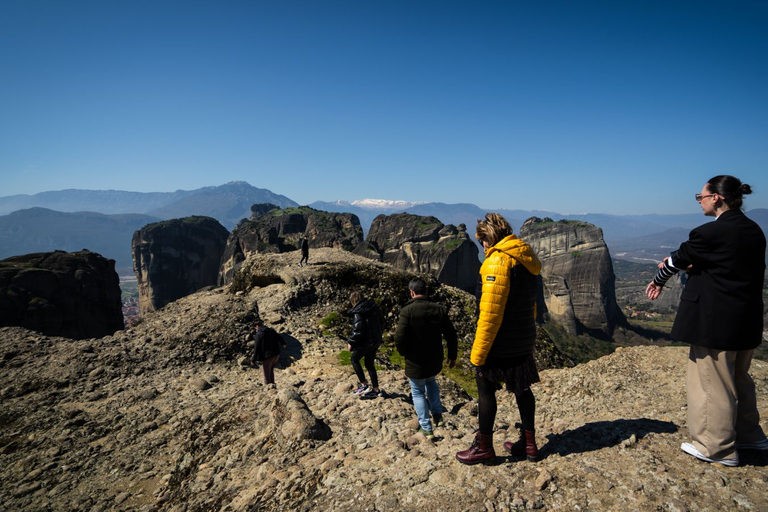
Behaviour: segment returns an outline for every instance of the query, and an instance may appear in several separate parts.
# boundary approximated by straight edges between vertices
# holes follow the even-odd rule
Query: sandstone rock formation
[[[406,377],[381,351],[377,361],[381,385],[388,397],[367,401],[351,395],[356,381],[350,366],[338,363],[346,344],[320,321],[348,306],[336,298],[332,275],[344,279],[370,271],[363,283],[371,296],[377,288],[374,271],[386,282],[397,279],[397,271],[342,251],[321,248],[318,266],[287,266],[292,254],[259,255],[249,271],[277,275],[281,282],[232,292],[228,287],[202,291],[177,300],[130,329],[99,339],[76,341],[43,336],[21,328],[0,328],[0,502],[6,510],[186,511],[237,510],[309,511],[542,510],[765,510],[768,454],[741,452],[741,467],[727,468],[697,461],[679,449],[688,438],[685,390],[686,347],[632,347],[572,368],[543,370],[533,389],[537,399],[536,434],[543,460],[533,463],[505,455],[501,443],[516,436],[517,413],[514,397],[500,390],[493,440],[498,457],[496,466],[463,466],[455,460],[455,452],[468,448],[477,427],[477,403],[444,373],[438,376],[447,421],[432,441],[419,434]],[[276,386],[263,386],[260,371],[238,365],[248,345],[251,329],[248,318],[255,308],[288,342],[275,374]],[[755,361],[752,368],[760,411],[768,407],[768,363]],[[468,295],[445,286],[453,317],[470,316]],[[460,352],[460,365],[467,366],[466,344]]]
[[[30,254],[8,258],[0,261],[0,326],[20,326],[49,335],[78,339],[108,335],[124,328],[121,304],[121,293],[114,260],[107,259],[98,254],[85,250],[71,253],[60,251]]]
[[[312,253],[315,249],[324,247],[341,249],[351,251],[363,240],[363,230],[356,215],[345,213],[333,213],[317,210],[306,206],[282,209],[272,204],[256,204],[251,207],[252,217],[240,223],[230,234],[222,260],[218,282],[221,285],[230,283],[237,268],[248,256],[259,253],[282,253],[300,250],[302,236],[307,236],[310,248],[310,263],[312,260]]]
[[[547,312],[551,318],[561,324],[573,335],[588,333],[600,337],[611,336],[618,325],[625,325],[626,319],[617,304],[615,294],[615,277],[609,252],[600,228],[582,221],[542,219],[534,217],[527,220],[520,229],[520,237],[532,246],[542,263],[543,296]]]
[[[218,271],[228,234],[227,230],[217,220],[207,217],[193,216],[150,224],[135,232],[132,239],[133,267],[138,283],[140,311],[142,315],[161,308],[170,302],[207,286],[216,285]]]
[[[471,292],[475,291],[480,265],[477,246],[471,241],[463,224],[456,226],[443,224],[435,217],[400,213],[391,215],[379,215],[374,219],[365,242],[355,249],[355,253],[390,264],[400,269],[413,272],[430,274],[436,277],[439,282]]]

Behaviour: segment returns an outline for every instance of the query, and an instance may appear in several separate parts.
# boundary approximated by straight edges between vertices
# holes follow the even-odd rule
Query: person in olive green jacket
[[[443,423],[442,414],[443,410],[436,375],[442,370],[444,353],[442,339],[447,341],[449,367],[454,368],[458,350],[457,334],[445,307],[428,299],[426,282],[419,278],[413,278],[409,284],[410,300],[401,310],[395,336],[396,349],[405,359],[405,373],[410,383],[414,405],[419,421],[420,431],[429,438],[434,437],[430,416],[430,411],[438,427]]]

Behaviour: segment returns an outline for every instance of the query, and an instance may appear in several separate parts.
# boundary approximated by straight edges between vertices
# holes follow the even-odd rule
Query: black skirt
[[[540,381],[540,379],[535,361],[532,354],[513,358],[496,359],[492,361],[487,361],[482,370],[482,377],[501,386],[505,384],[508,391],[518,394],[530,388],[531,385]]]

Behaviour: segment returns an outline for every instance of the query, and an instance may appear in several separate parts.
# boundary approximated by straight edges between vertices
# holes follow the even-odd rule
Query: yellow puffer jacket
[[[509,235],[487,250],[485,259],[480,270],[482,289],[476,333],[471,352],[470,359],[472,364],[478,366],[485,364],[503,321],[511,288],[511,277],[513,268],[517,265],[523,265],[533,276],[537,276],[541,269],[541,262],[528,244],[513,235]]]

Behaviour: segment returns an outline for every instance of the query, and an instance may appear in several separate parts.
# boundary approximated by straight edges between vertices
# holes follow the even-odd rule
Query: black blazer
[[[672,256],[673,266],[683,269],[692,264],[687,283],[682,292],[680,304],[671,333],[674,340],[720,350],[746,350],[755,348],[762,342],[763,318],[762,290],[764,281],[766,240],[761,228],[738,209],[723,212],[717,220],[701,225],[690,232],[689,238]]]

